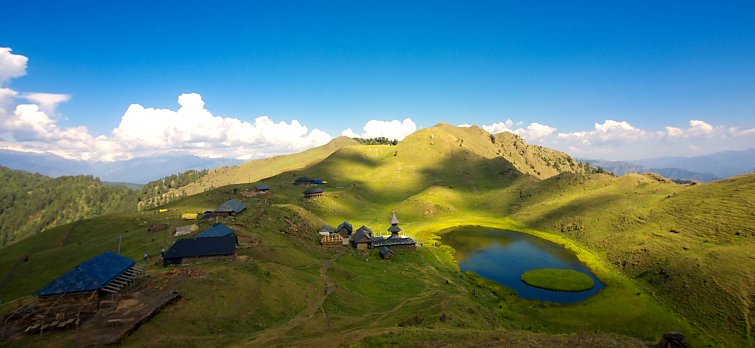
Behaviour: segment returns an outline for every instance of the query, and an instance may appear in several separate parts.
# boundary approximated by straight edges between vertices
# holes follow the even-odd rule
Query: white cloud
[[[596,123],[593,130],[560,133],[545,142],[550,146],[567,151],[577,156],[584,157],[623,160],[665,156],[690,156],[729,150],[738,150],[755,147],[755,128],[747,128],[715,126],[701,120],[690,120],[687,128],[672,126],[665,126],[662,131],[647,130],[636,127],[625,121],[606,120],[602,123]]]
[[[481,127],[489,133],[494,134],[495,134],[507,131],[509,132],[513,132],[511,128],[513,126],[513,122],[511,119],[507,119],[506,121],[494,123],[490,125],[482,125]]]
[[[13,54],[11,48],[5,47],[0,47],[0,85],[14,78],[25,76],[28,58],[22,55]]]
[[[512,127],[515,123],[510,119],[505,120],[507,121],[498,122],[488,125],[482,125],[481,127],[489,133],[494,134],[505,132],[510,132],[523,137],[528,141],[535,142],[539,142],[556,131],[556,128],[543,124],[535,122],[532,123],[525,128],[521,128],[513,129]],[[516,125],[521,125],[524,123],[520,121]]]
[[[342,131],[341,135],[344,136],[352,138],[357,138],[361,137],[360,135],[354,132],[351,128],[347,128],[346,130]]]
[[[71,96],[66,94],[40,93],[21,93],[9,88],[0,87],[0,148],[39,152],[50,152],[67,158],[107,160],[124,159],[178,150],[201,156],[217,157],[253,158],[299,151],[331,141],[331,136],[318,129],[310,129],[296,120],[289,122],[275,122],[267,116],[258,117],[251,122],[235,118],[216,116],[204,107],[204,102],[199,94],[191,93],[179,95],[177,110],[149,108],[136,104],[130,105],[122,117],[119,125],[108,135],[92,135],[86,127],[61,127],[56,119],[52,117],[58,104],[70,100]],[[25,75],[28,59],[24,56],[11,53],[11,48],[0,48],[0,84]]]
[[[354,138],[371,138],[384,137],[393,140],[402,140],[407,136],[415,132],[417,129],[416,123],[409,118],[407,118],[402,121],[396,120],[389,121],[373,120],[368,121],[363,128],[363,134],[356,134],[351,128],[342,131],[342,135]]]
[[[0,134],[0,148],[17,148],[19,144],[31,151],[48,151],[67,158],[108,160],[125,159],[172,151],[184,151],[200,156],[215,157],[253,158],[297,151],[324,144],[331,140],[330,135],[317,129],[310,130],[296,120],[289,122],[275,122],[267,116],[258,117],[252,123],[233,118],[215,116],[205,108],[201,96],[197,94],[182,94],[179,98],[179,110],[147,108],[133,103],[124,114],[118,127],[113,130],[112,135],[92,136],[85,127],[60,128],[57,123],[36,104],[19,104],[12,115],[0,118],[3,130]]]
[[[513,132],[530,141],[541,141],[556,131],[556,128],[546,125],[534,122],[530,124],[526,129],[520,128]]]
[[[20,96],[25,99],[40,106],[41,110],[48,114],[53,114],[58,104],[71,100],[71,96],[67,94],[39,93],[26,93]]]
[[[204,102],[199,94],[191,93],[179,95],[178,102],[180,106],[177,110],[146,108],[137,104],[132,104],[123,116],[119,126],[113,130],[113,140],[132,152],[147,153],[168,150],[184,150],[200,156],[250,158],[297,151],[324,144],[331,140],[330,135],[318,129],[310,130],[295,119],[291,123],[275,122],[267,116],[257,117],[252,123],[235,118],[215,116],[208,110],[204,108]]]

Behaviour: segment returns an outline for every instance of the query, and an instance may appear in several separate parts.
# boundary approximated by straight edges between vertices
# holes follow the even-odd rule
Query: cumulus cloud
[[[324,144],[332,139],[328,134],[318,129],[310,130],[295,119],[291,123],[275,122],[267,116],[257,117],[252,123],[235,118],[215,116],[204,107],[204,102],[199,94],[191,93],[179,96],[178,102],[180,106],[177,110],[146,108],[137,104],[132,104],[123,116],[120,124],[113,132],[113,138],[129,149],[151,151],[163,149],[186,150],[198,155],[216,157],[232,155],[241,158],[251,158],[266,155],[296,151]]]
[[[363,132],[360,134],[355,133],[351,128],[342,131],[341,135],[356,138],[371,138],[384,137],[393,140],[402,140],[407,136],[415,132],[417,129],[416,123],[409,118],[407,118],[402,121],[396,120],[389,121],[373,120],[368,121],[363,128]]]
[[[58,104],[71,100],[71,96],[67,94],[41,93],[26,93],[21,95],[21,98],[25,99],[30,102],[39,105],[44,112],[48,114],[53,114]]]
[[[0,47],[0,85],[14,78],[20,77],[25,75],[27,66],[28,58],[22,55],[13,54],[11,48],[5,47]]]
[[[525,128],[520,127],[515,129],[513,127],[515,123],[510,119],[505,120],[507,121],[498,122],[487,125],[480,126],[489,133],[494,134],[505,132],[510,132],[524,137],[527,141],[534,142],[539,142],[541,141],[556,131],[556,128],[536,122],[532,123]],[[516,123],[518,125],[524,124],[521,121]]]
[[[610,119],[595,123],[591,129],[562,132],[557,132],[557,128],[534,121],[527,126],[514,129],[513,125],[521,125],[522,121],[516,122],[509,120],[480,126],[492,134],[507,131],[521,136],[529,142],[561,150],[576,156],[586,158],[597,158],[613,160],[627,160],[665,156],[686,156],[706,154],[721,151],[746,149],[755,147],[755,128],[729,127],[722,125],[715,125],[699,119],[691,119],[686,127],[668,125],[660,130],[643,129],[635,126],[628,121]]]
[[[539,142],[546,138],[555,132],[556,128],[546,125],[534,122],[525,128],[520,128],[513,132],[523,137],[529,141],[535,141]]]
[[[726,127],[721,125],[716,126],[701,120],[690,120],[687,128],[672,126],[667,126],[657,131],[642,129],[634,126],[626,121],[606,120],[602,123],[595,123],[593,130],[559,133],[547,142],[550,146],[561,149],[580,157],[602,158],[616,160],[627,160],[652,157],[667,156],[681,156],[698,155],[729,150],[738,150],[755,147],[755,128]]]
[[[488,132],[492,134],[495,134],[508,131],[508,132],[512,132],[513,121],[511,119],[507,119],[506,121],[494,123],[489,125],[482,125],[481,127]]]
[[[150,108],[137,104],[130,105],[122,116],[119,125],[110,134],[92,135],[85,126],[63,127],[53,115],[58,105],[71,99],[71,95],[54,93],[22,93],[6,87],[0,87],[0,148],[32,152],[50,152],[67,158],[90,160],[116,160],[151,155],[165,152],[182,151],[201,156],[214,157],[232,157],[245,159],[294,152],[324,144],[331,140],[331,136],[318,129],[310,129],[296,120],[289,122],[276,122],[266,116],[258,117],[251,122],[236,118],[216,116],[206,109],[202,97],[194,92],[178,96],[178,110]],[[28,57],[11,53],[11,48],[0,48],[0,85],[26,74]]]
[[[317,129],[310,130],[296,120],[289,122],[275,122],[267,116],[258,117],[252,123],[234,118],[215,116],[204,107],[204,103],[200,95],[191,93],[180,95],[178,101],[180,106],[177,110],[146,108],[138,104],[132,104],[124,114],[118,127],[109,135],[92,136],[86,127],[60,128],[56,121],[43,111],[39,105],[29,104],[17,105],[12,116],[1,118],[0,147],[10,148],[21,144],[31,151],[48,151],[67,158],[107,160],[125,159],[171,151],[183,151],[201,156],[218,157],[253,158],[297,151],[327,143],[331,138],[328,134]]]

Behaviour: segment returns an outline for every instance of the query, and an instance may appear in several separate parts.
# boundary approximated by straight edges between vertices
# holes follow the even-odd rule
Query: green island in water
[[[587,275],[579,271],[564,269],[537,269],[526,272],[521,276],[521,280],[528,285],[540,288],[557,291],[566,291],[575,292],[589,290],[594,286],[594,281]]]

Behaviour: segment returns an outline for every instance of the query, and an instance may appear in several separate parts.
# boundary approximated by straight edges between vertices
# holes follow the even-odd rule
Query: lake
[[[455,248],[457,261],[461,270],[474,272],[481,276],[499,283],[514,290],[520,297],[527,299],[563,303],[576,303],[587,299],[606,287],[592,272],[587,266],[580,262],[574,253],[563,246],[528,234],[505,230],[475,226],[466,226],[450,229],[441,233],[442,243]],[[595,286],[591,289],[579,292],[565,292],[542,289],[528,285],[521,281],[522,274],[528,271],[542,268],[555,268],[576,270],[586,274],[594,280]]]

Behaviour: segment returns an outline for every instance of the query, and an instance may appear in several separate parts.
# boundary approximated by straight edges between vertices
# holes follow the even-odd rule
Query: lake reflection
[[[440,234],[443,243],[456,249],[456,256],[461,270],[475,272],[481,276],[495,281],[514,290],[521,298],[562,303],[573,303],[582,301],[594,295],[606,286],[591,272],[588,267],[580,262],[574,253],[562,246],[534,236],[512,231],[473,226],[457,227],[450,232]],[[527,271],[542,268],[555,268],[576,270],[588,275],[595,281],[595,286],[591,289],[579,292],[564,292],[548,290],[530,286],[521,281],[521,275]]]

